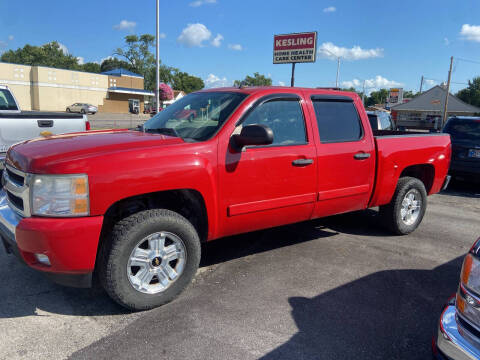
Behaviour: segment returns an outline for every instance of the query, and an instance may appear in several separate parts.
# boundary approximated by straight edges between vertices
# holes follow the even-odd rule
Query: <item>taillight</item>
[[[86,121],[86,131],[87,131],[91,130],[91,126],[89,121]]]

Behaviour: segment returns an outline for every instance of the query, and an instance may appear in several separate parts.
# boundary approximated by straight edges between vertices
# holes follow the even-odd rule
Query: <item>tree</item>
[[[471,80],[468,81],[468,85],[467,88],[461,90],[455,95],[463,101],[471,105],[475,106],[480,107],[480,77],[476,77]]]
[[[168,84],[173,84],[173,75],[178,69],[161,64],[160,63],[159,76],[161,82]],[[156,65],[154,64],[147,69],[144,78],[145,89],[149,90],[154,91],[156,84]]]
[[[133,66],[132,68],[131,64],[126,61],[113,57],[109,57],[102,62],[100,68],[100,72],[104,72],[120,68],[123,68],[130,71],[133,71]]]
[[[234,86],[241,86],[239,85],[248,86],[271,86],[272,84],[272,79],[264,76],[264,75],[258,73],[258,72],[254,72],[253,77],[247,75],[244,80],[235,80],[234,82]]]
[[[160,83],[162,84],[159,84],[159,97],[162,102],[164,101],[171,100],[172,100],[174,96],[172,88],[168,85],[164,83]]]
[[[45,66],[57,68],[76,70],[80,70],[81,68],[76,57],[63,51],[58,42],[54,41],[40,46],[33,46],[28,44],[23,47],[16,50],[10,50],[3,53],[0,58],[0,61],[33,66]]]
[[[173,75],[171,83],[174,89],[183,91],[186,93],[188,93],[202,89],[205,85],[203,80],[198,77],[190,75],[187,73],[176,70]]]
[[[97,63],[92,62],[88,62],[82,65],[81,66],[81,70],[87,72],[96,73],[100,73],[101,71],[101,65]]]
[[[124,57],[134,70],[136,73],[146,76],[149,69],[155,66],[155,58],[149,49],[155,44],[155,37],[150,34],[144,34],[139,36],[135,35],[127,35],[125,38],[125,44],[124,48],[117,48],[114,54],[123,57]]]
[[[379,89],[381,90],[371,92],[370,95],[365,102],[366,104],[364,105],[368,106],[372,106],[376,104],[385,104],[387,100],[387,98],[389,94],[389,90],[385,89]]]
[[[403,96],[403,98],[413,98],[418,95],[419,95],[419,92],[415,93],[412,91],[406,90],[408,91],[404,91]]]

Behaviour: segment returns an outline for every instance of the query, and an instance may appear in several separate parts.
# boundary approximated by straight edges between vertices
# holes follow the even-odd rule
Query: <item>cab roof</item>
[[[351,92],[338,90],[327,88],[316,88],[298,87],[276,86],[255,86],[251,87],[231,87],[213,88],[201,90],[200,92],[237,92],[252,95],[250,94],[263,93],[305,93],[308,95],[330,95],[347,96],[353,98],[359,97],[357,93]]]

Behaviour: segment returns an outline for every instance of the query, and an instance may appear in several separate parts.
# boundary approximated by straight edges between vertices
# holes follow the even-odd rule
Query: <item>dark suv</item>
[[[480,182],[480,117],[452,117],[447,122],[444,128],[443,132],[450,133],[452,145],[452,155],[450,169],[449,171],[451,175],[462,180]]]

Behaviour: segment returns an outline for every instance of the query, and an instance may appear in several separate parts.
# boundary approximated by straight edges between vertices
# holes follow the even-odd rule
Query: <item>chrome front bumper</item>
[[[449,358],[456,360],[475,360],[480,359],[480,350],[476,347],[461,334],[457,325],[455,305],[448,304],[442,314],[436,341],[437,346],[440,351]],[[467,332],[462,329],[463,334]]]
[[[0,234],[5,237],[11,242],[15,242],[16,244],[16,239],[15,235],[16,231],[16,227],[22,218],[18,214],[12,210],[8,204],[7,197],[5,192],[2,188],[0,191]]]

